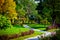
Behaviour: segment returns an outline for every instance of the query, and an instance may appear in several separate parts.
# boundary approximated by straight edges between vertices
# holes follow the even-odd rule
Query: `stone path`
[[[39,35],[37,36],[25,39],[26,40],[39,40],[38,36],[39,38]]]
[[[40,39],[42,35],[44,37],[51,36],[51,32],[44,31],[32,28],[30,29],[32,30],[40,32],[43,32],[45,34],[34,36],[36,37],[33,37],[25,39],[26,40],[40,40],[39,37]],[[26,28],[31,28],[27,25],[23,26]]]
[[[46,37],[47,36],[51,36],[51,33],[49,32],[48,32],[44,33],[44,34],[33,37],[25,39],[26,40],[40,40],[38,39],[42,37],[40,36]]]

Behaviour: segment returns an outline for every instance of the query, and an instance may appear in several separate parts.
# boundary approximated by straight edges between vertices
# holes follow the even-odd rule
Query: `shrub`
[[[60,31],[59,29],[56,33],[57,40],[60,40]]]
[[[50,25],[50,22],[49,21],[44,19],[45,20],[41,20],[41,24],[46,24]]]
[[[57,32],[56,30],[56,35],[48,36],[50,37],[41,38],[41,40],[60,40],[60,30],[58,30]]]
[[[7,20],[9,19],[4,16],[0,15],[0,29],[4,29],[8,27],[11,27],[12,26],[10,20]]]

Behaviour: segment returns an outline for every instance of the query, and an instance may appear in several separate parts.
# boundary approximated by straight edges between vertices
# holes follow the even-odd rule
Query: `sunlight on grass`
[[[37,27],[35,28],[41,28],[45,27],[45,28],[49,26],[50,25],[38,24],[26,24],[33,28]]]
[[[46,28],[37,28],[40,30],[46,30]]]
[[[16,34],[26,31],[30,30],[26,28],[19,28],[13,27],[11,28],[7,28],[5,31],[4,29],[0,30],[0,35],[7,35]]]

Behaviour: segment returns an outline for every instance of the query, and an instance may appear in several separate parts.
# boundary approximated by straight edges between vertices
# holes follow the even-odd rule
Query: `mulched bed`
[[[29,30],[29,31],[18,33],[20,34],[16,34],[8,35],[4,35],[0,36],[0,40],[8,40],[16,38],[23,36],[30,35],[34,33],[34,31],[33,30]]]

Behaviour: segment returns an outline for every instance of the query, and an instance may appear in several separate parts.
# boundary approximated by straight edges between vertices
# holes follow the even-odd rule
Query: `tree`
[[[51,12],[52,22],[53,24],[57,23],[57,19],[56,21],[57,17],[59,20],[59,18],[60,12],[59,14],[60,11],[59,6],[60,8],[59,4],[60,5],[59,1],[60,3],[60,0],[45,0],[44,6],[53,10]]]
[[[17,5],[16,6],[17,13],[20,15],[18,15],[19,17],[24,16],[26,19],[27,17],[27,21],[29,19],[29,15],[33,14],[34,15],[38,14],[37,13],[36,9],[35,11],[37,4],[34,4],[36,3],[32,0],[15,0],[15,1]]]
[[[60,19],[59,17],[60,13],[60,7],[59,9],[60,5],[60,0],[53,0],[51,5],[53,10],[52,16],[52,20],[55,20],[56,23],[60,23],[58,22]]]
[[[51,20],[50,21],[51,17],[51,14],[50,16],[51,9],[46,7],[45,5],[44,7],[44,3],[45,1],[40,0],[40,4],[39,2],[38,5],[36,9],[38,10],[38,12],[41,22],[43,19],[43,23],[44,25],[44,21],[50,22]],[[46,22],[45,24],[47,24]]]
[[[53,14],[54,12],[54,0],[45,0],[46,4],[45,2],[45,6],[48,8],[51,8],[52,10],[51,14],[52,16],[52,23],[53,21],[53,24],[55,19]]]
[[[16,10],[15,11],[16,6],[15,2],[12,0],[1,0],[0,3],[1,3],[0,8],[1,11],[0,12],[1,14],[6,16],[11,20],[13,21],[14,24],[14,19],[17,19],[17,15]]]

